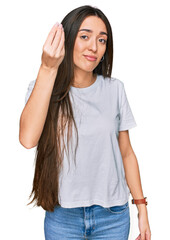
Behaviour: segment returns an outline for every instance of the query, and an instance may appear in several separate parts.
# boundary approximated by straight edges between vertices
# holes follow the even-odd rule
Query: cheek
[[[101,55],[103,56],[105,54],[106,50],[106,46],[104,46],[101,50]]]
[[[75,43],[74,50],[75,53],[77,54],[81,54],[83,51],[85,47],[84,48],[84,44],[81,44],[83,43],[77,40]]]

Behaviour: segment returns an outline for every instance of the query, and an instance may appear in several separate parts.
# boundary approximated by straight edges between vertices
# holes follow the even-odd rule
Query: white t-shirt
[[[82,207],[90,206],[96,204],[106,207],[125,204],[129,199],[130,191],[126,181],[122,158],[118,142],[119,131],[127,130],[136,126],[137,126],[128,101],[123,82],[116,78],[105,78],[101,75],[98,75],[96,81],[88,87],[84,88],[77,88],[72,86],[69,92],[79,136],[79,142],[76,157],[76,165],[70,156],[70,167],[66,154],[64,154],[64,166],[59,179],[59,192],[58,196],[60,205],[67,208]],[[27,102],[36,81],[31,81],[28,88],[25,100]],[[73,133],[73,144],[75,138]]]

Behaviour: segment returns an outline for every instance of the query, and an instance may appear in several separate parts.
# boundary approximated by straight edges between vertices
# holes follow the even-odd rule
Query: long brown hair
[[[34,194],[33,200],[28,205],[35,201],[37,206],[41,206],[45,210],[53,212],[56,205],[60,205],[58,197],[59,186],[59,175],[62,168],[64,151],[65,149],[69,159],[69,141],[72,136],[72,125],[74,124],[77,136],[78,136],[78,132],[74,118],[74,114],[69,94],[70,87],[74,78],[74,73],[73,52],[75,40],[80,26],[84,19],[88,16],[97,16],[102,19],[106,26],[108,37],[106,48],[103,61],[99,63],[97,67],[93,70],[93,74],[103,75],[105,77],[111,77],[113,56],[113,42],[111,26],[107,18],[102,11],[95,7],[89,5],[85,5],[77,8],[68,13],[61,22],[63,26],[65,34],[65,56],[59,67],[52,92],[47,115],[43,130],[36,148],[35,161],[36,163],[32,191],[29,198]],[[67,146],[66,148],[64,138],[65,140],[66,131],[67,129]],[[75,150],[74,160],[75,162],[76,151],[78,144],[78,137]]]

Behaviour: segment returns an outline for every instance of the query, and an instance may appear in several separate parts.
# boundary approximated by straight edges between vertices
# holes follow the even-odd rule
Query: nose
[[[97,44],[96,39],[91,39],[91,40],[89,44],[89,50],[93,50],[91,51],[95,52],[97,51]]]

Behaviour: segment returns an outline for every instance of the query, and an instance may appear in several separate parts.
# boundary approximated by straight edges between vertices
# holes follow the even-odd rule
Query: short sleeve
[[[119,123],[119,130],[117,131],[122,131],[127,130],[129,129],[137,126],[135,119],[132,112],[131,108],[129,104],[123,82],[120,83],[122,83],[121,86],[121,95],[120,106]]]
[[[25,97],[25,106],[31,94],[35,84],[36,80],[34,80],[29,83]]]

